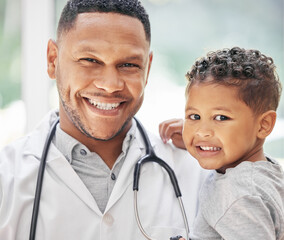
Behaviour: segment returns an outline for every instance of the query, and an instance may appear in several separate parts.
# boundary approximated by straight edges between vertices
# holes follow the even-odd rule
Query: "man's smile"
[[[116,108],[121,104],[120,102],[114,103],[99,102],[91,99],[87,99],[89,102],[90,103],[94,106],[99,109],[106,110],[112,110]]]

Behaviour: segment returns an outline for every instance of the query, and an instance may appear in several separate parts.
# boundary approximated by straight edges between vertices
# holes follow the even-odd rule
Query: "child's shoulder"
[[[206,183],[205,187],[207,187],[207,192],[212,192],[209,194],[217,193],[228,192],[232,193],[230,195],[236,197],[234,198],[239,198],[246,195],[260,195],[267,194],[271,191],[277,191],[284,192],[284,173],[282,168],[276,160],[272,159],[268,159],[268,161],[248,162],[246,161],[241,163],[236,167],[227,169],[226,174],[213,173],[210,177]]]
[[[201,209],[208,209],[209,212],[215,211],[215,215],[217,219],[229,209],[234,204],[241,200],[257,198],[264,202],[265,205],[269,205],[272,208],[280,208],[284,213],[284,176],[282,168],[275,160],[269,161],[261,161],[253,163],[251,162],[244,162],[233,168],[227,170],[225,174],[221,174],[214,172],[208,177],[200,193]]]
[[[234,212],[243,211],[245,206],[246,211],[255,211],[256,204],[263,206],[274,216],[278,216],[278,220],[284,213],[284,175],[280,165],[273,161],[260,161],[255,163],[249,162],[244,162],[233,168],[227,170],[225,174],[220,174],[215,171],[211,173],[205,182],[200,192],[200,207],[202,214],[206,219],[213,226],[225,216],[232,214]]]

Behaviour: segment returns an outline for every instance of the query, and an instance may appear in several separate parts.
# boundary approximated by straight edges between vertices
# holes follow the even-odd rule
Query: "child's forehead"
[[[230,94],[233,97],[238,97],[239,87],[234,85],[227,84],[223,82],[209,81],[206,81],[202,82],[196,82],[191,85],[188,90],[188,95],[194,91],[199,91],[197,92],[204,91],[209,91],[209,93],[216,93],[220,92],[220,96],[226,93],[225,92]],[[223,94],[222,93],[223,91]]]
[[[188,96],[187,98],[185,110],[188,111],[195,110],[199,112],[206,113],[211,113],[216,111],[220,111],[230,113],[236,115],[243,115],[244,113],[248,114],[253,115],[253,111],[244,101],[240,99],[238,92],[238,88],[230,86],[225,86],[221,84],[211,83],[194,84],[189,90]]]
[[[196,103],[211,105],[217,104],[218,105],[226,105],[233,102],[238,103],[243,102],[239,95],[239,88],[234,86],[230,86],[213,82],[208,82],[204,83],[196,83],[191,86],[188,91],[187,98],[187,103],[195,102]]]

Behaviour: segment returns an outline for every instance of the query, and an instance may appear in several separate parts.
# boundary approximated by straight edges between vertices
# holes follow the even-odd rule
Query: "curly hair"
[[[188,81],[186,93],[194,83],[214,83],[229,86],[233,86],[238,88],[238,97],[252,109],[254,113],[259,114],[263,113],[269,110],[276,110],[278,106],[282,89],[276,69],[272,58],[266,56],[257,50],[247,50],[237,47],[230,49],[224,49],[208,53],[205,57],[198,59],[192,67],[190,71],[187,72],[186,77]]]
[[[103,12],[108,13],[106,12],[118,13],[124,15],[130,16],[138,19],[143,25],[147,41],[151,41],[151,33],[149,17],[145,9],[141,4],[140,0],[69,0],[62,11],[60,19],[58,24],[57,33],[58,38],[60,38],[61,34],[70,30],[74,25],[77,15],[81,13],[90,12]]]

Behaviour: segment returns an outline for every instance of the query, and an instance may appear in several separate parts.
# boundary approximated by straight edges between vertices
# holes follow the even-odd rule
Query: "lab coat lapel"
[[[45,179],[49,173],[52,179],[55,179],[54,174],[59,179],[87,205],[91,209],[98,214],[102,215],[94,199],[82,181],[72,168],[70,164],[54,145],[55,144],[51,143],[49,151],[47,157]],[[56,119],[59,115],[53,111],[46,116],[46,117],[36,128],[28,137],[25,145],[25,149],[23,153],[26,156],[30,155],[37,159],[40,161],[42,154],[44,145],[49,131],[52,124]]]
[[[133,183],[134,169],[136,163],[141,157],[145,155],[145,145],[141,135],[137,128],[136,129],[136,136],[128,151],[125,161],[122,167],[110,197],[105,211],[106,212],[117,202],[124,193],[131,183],[132,185]],[[147,170],[145,167],[141,169],[140,175],[143,179],[143,176]],[[153,147],[157,143],[151,139],[151,143]]]
[[[105,211],[106,212],[115,204],[124,193],[129,186],[129,185],[133,183],[133,175],[134,167],[136,162],[142,154],[141,150],[137,144],[133,144],[130,148],[124,163],[121,169],[118,177],[111,194],[106,208]]]
[[[56,173],[57,177],[61,179],[64,184],[73,192],[91,209],[99,215],[103,215],[102,214],[97,205],[96,202],[91,194],[87,188],[79,177],[73,169],[70,164],[61,154],[56,148],[53,144],[50,147],[50,154],[47,159],[47,171],[52,171],[54,175]]]

